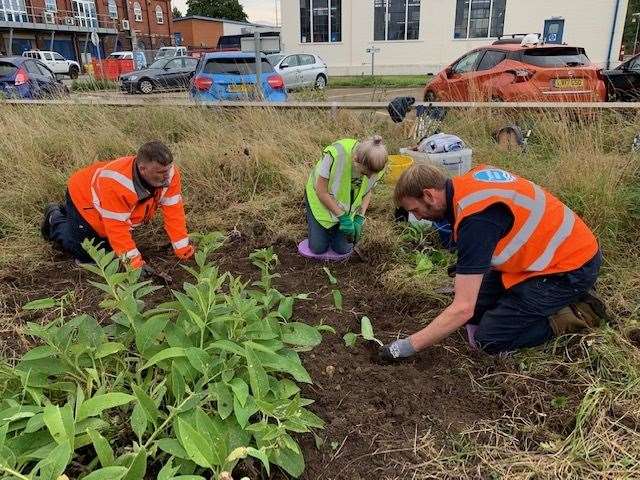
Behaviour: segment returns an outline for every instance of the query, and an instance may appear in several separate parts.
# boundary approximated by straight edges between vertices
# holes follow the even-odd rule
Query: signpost
[[[256,93],[261,101],[263,98],[263,94],[261,81],[262,69],[262,53],[274,53],[280,51],[280,35],[276,36],[262,37],[258,28],[254,32],[253,38],[249,37],[245,37],[241,38],[241,51],[246,52],[253,52],[255,56],[256,84]]]
[[[376,47],[370,47],[366,49],[366,53],[372,54],[371,55],[371,76],[374,76],[375,54],[380,53],[380,48]]]

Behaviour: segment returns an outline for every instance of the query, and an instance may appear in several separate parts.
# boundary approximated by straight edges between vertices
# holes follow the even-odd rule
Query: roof
[[[178,17],[179,18],[174,17],[173,20],[175,22],[189,20],[199,20],[217,22],[234,24],[248,26],[261,27],[279,29],[281,28],[272,25],[260,24],[245,22],[236,21],[227,19],[195,15],[190,15],[192,16]]]
[[[520,50],[547,48],[582,48],[563,44],[562,45],[554,44],[540,44],[523,46],[522,44],[502,43],[497,44],[493,43],[479,48],[485,49],[488,48],[499,50],[522,51]]]
[[[0,61],[7,62],[11,62],[20,63],[25,61],[28,60],[27,57],[19,56],[4,56],[0,55]]]
[[[203,54],[203,58],[255,58],[255,53],[251,52],[228,51],[226,52],[211,52]],[[261,55],[262,58],[266,58],[266,56],[263,52]]]

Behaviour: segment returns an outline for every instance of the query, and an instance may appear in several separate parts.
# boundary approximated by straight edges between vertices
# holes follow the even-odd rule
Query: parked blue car
[[[259,100],[256,84],[256,68],[255,55],[251,53],[233,52],[217,52],[203,54],[196,68],[195,74],[189,89],[191,97],[198,102],[225,101]],[[265,55],[263,53],[261,64],[262,71],[260,82],[265,101],[276,102],[285,102],[288,97],[282,77],[277,74]]]
[[[29,99],[52,98],[69,95],[69,90],[62,82],[58,80],[53,72],[41,62],[37,60],[21,56],[19,57],[0,57],[0,95],[6,98],[19,99]]]

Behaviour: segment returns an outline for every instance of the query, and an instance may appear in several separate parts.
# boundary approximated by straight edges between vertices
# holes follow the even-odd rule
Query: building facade
[[[93,57],[104,56],[116,50],[127,50],[138,49],[149,50],[171,45],[173,37],[172,24],[172,10],[170,0],[0,0],[0,51],[7,55],[19,55],[26,50],[35,49],[57,51],[66,58],[86,63]],[[98,36],[99,49],[91,42],[91,35],[94,31]]]
[[[225,36],[241,35],[246,33],[253,32],[255,28],[274,30],[278,30],[277,28],[270,26],[244,22],[233,21],[224,19],[193,15],[179,18],[174,18],[173,23],[173,28],[177,41],[182,45],[192,48],[208,48],[212,49],[217,47],[220,37]]]
[[[491,43],[500,35],[518,33],[539,33],[544,35],[548,43],[564,43],[585,48],[592,62],[605,66],[618,60],[628,0],[358,0],[282,0],[282,43],[284,52],[306,52],[319,54],[327,63],[332,75],[349,75],[370,74],[374,65],[374,74],[412,74],[435,73],[471,49]]]

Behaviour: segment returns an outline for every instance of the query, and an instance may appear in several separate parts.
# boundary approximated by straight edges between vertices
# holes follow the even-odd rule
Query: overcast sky
[[[250,22],[260,23],[275,24],[276,2],[278,3],[278,16],[280,16],[279,5],[279,0],[239,0],[248,16]],[[187,11],[186,0],[172,0],[172,6],[177,7],[183,14]]]

